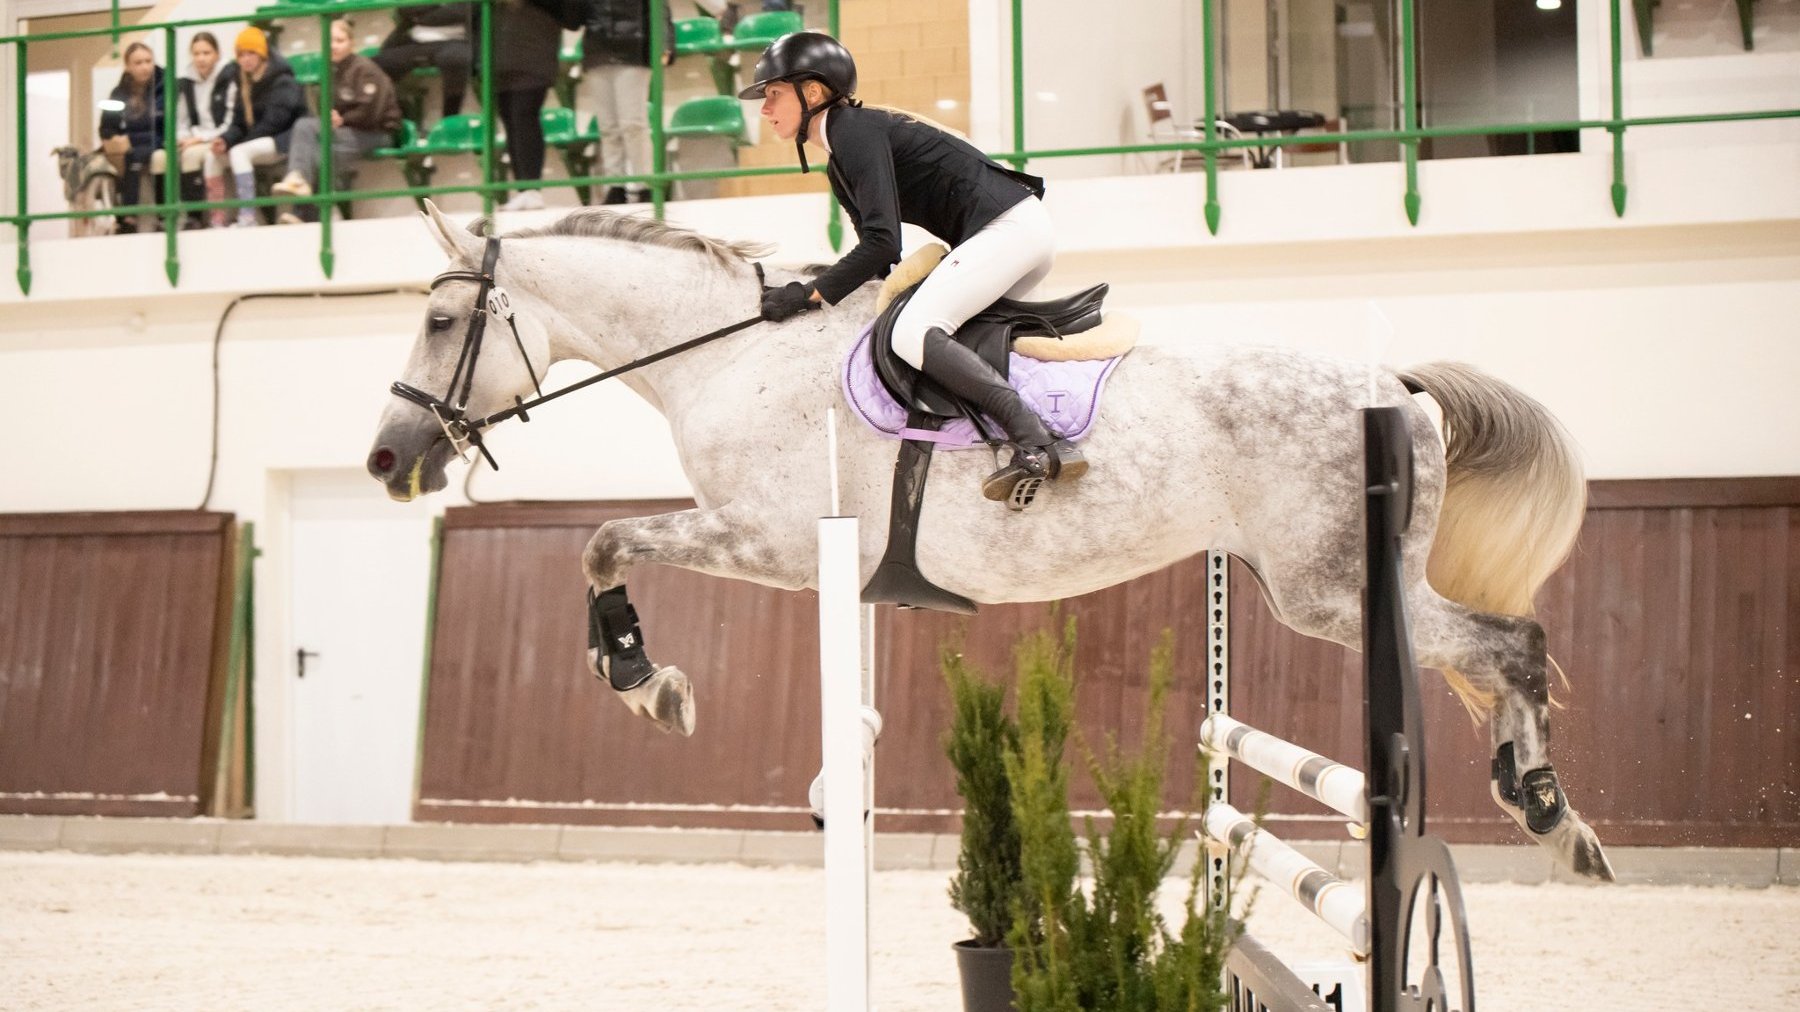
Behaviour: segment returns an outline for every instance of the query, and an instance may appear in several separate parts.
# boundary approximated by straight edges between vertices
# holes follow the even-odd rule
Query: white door
[[[402,504],[390,501],[377,483],[358,471],[296,472],[291,496],[292,647],[287,656],[293,719],[294,821],[329,823],[394,823],[410,821],[419,724],[430,561],[431,507],[428,501]]]

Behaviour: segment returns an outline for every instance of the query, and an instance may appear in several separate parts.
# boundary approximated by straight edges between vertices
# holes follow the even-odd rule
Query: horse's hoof
[[[1497,783],[1491,783],[1493,796],[1502,809],[1516,821],[1528,836],[1553,853],[1559,863],[1578,876],[1598,882],[1615,882],[1615,874],[1595,833],[1561,797],[1560,789],[1554,792],[1556,808],[1553,818],[1546,818],[1546,812],[1538,811],[1528,814],[1525,809],[1508,801]],[[1533,824],[1547,827],[1540,831]],[[1539,798],[1548,797],[1547,793],[1540,793]]]
[[[660,668],[642,684],[619,693],[621,700],[634,712],[648,719],[663,732],[679,732],[683,737],[692,735],[695,724],[695,707],[691,683],[687,675],[674,666]]]
[[[650,714],[652,720],[665,732],[677,732],[684,737],[692,736],[695,724],[695,705],[690,678],[676,667],[666,667],[658,670],[646,687],[655,686],[655,693]]]
[[[1551,850],[1562,864],[1576,875],[1598,882],[1615,882],[1615,874],[1595,833],[1573,810],[1569,810],[1559,824],[1549,832],[1535,837],[1540,844]]]

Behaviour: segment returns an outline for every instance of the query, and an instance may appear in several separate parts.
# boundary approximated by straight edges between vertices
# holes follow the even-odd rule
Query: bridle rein
[[[651,354],[546,394],[520,337],[509,295],[495,283],[495,270],[500,252],[500,238],[488,235],[480,271],[448,270],[436,276],[430,284],[431,291],[451,281],[473,281],[479,286],[459,356],[444,396],[440,398],[402,381],[393,382],[390,392],[432,412],[458,455],[467,462],[467,449],[474,447],[497,472],[499,466],[482,440],[482,430],[514,416],[529,423],[528,411],[557,398],[596,383],[654,363],[740,331],[763,321],[760,314]],[[514,406],[479,419],[466,415],[477,363],[481,352],[488,318],[499,317],[506,321],[538,395],[529,401],[516,396]],[[760,289],[765,275],[761,263],[754,263]]]

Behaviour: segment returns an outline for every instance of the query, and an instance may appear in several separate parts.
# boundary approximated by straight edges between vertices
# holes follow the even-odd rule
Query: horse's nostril
[[[374,470],[384,476],[392,473],[396,464],[395,453],[386,447],[378,449],[373,455],[371,461]]]

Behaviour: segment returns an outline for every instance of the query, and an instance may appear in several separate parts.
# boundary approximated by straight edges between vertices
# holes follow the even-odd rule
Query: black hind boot
[[[983,481],[983,495],[992,501],[1024,503],[1043,479],[1077,479],[1087,472],[1087,461],[1075,445],[1052,434],[997,371],[973,351],[961,345],[941,328],[930,328],[924,336],[923,373],[1003,427],[1015,448],[1010,462]]]

